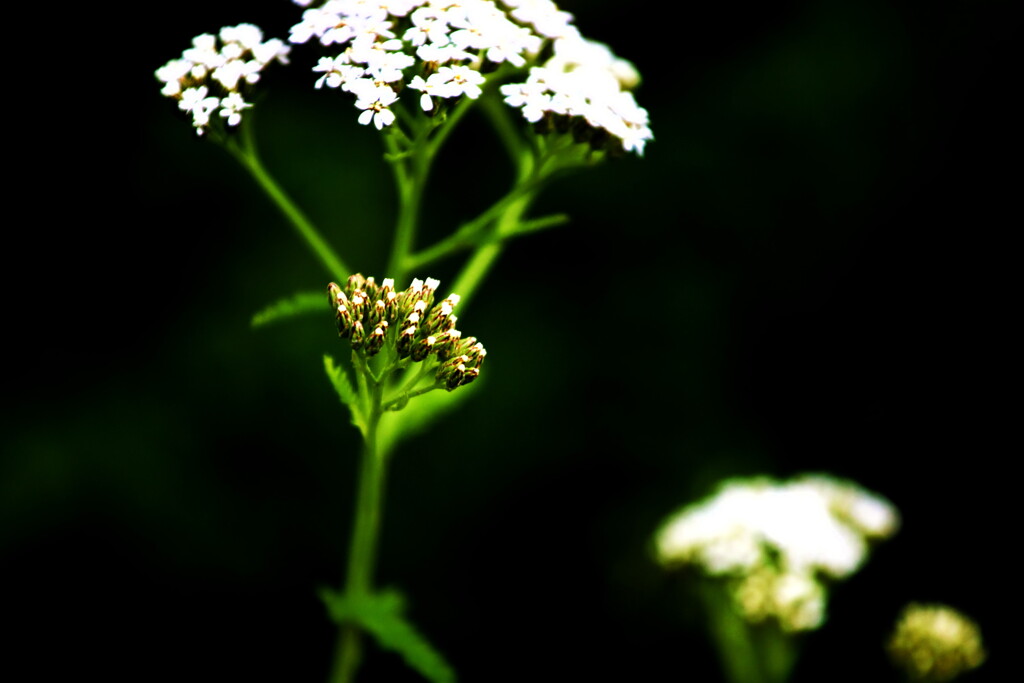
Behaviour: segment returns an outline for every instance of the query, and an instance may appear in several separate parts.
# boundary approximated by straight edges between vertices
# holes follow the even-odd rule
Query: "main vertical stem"
[[[386,478],[387,454],[379,450],[377,436],[380,418],[383,387],[378,382],[368,381],[368,418],[364,438],[349,554],[349,559],[344,594],[346,598],[354,599],[371,594],[373,589],[373,578],[383,505],[383,495]],[[331,683],[352,683],[362,657],[362,637],[358,628],[350,623],[342,626],[339,636],[334,664],[330,676]]]
[[[372,591],[372,577],[375,561],[382,509],[383,491],[385,480],[385,460],[382,454],[377,451],[376,434],[380,415],[378,406],[371,420],[361,458],[361,469],[351,543],[346,586],[346,592],[351,595],[361,595]]]

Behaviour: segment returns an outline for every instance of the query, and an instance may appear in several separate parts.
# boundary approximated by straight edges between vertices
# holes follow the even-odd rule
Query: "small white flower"
[[[275,60],[283,64],[289,64],[288,57],[290,53],[291,47],[278,38],[273,38],[252,48],[253,58],[262,65],[266,65]]]
[[[415,58],[401,51],[382,48],[366,50],[363,61],[366,63],[368,72],[372,73],[377,80],[385,82],[395,82],[403,79],[403,70],[415,64]],[[375,45],[385,45],[383,42]]]
[[[328,57],[321,57],[317,66],[312,70],[325,73],[315,82],[314,87],[318,89],[326,85],[333,88],[338,87],[343,88],[345,84],[361,78],[366,75],[366,70],[362,67],[347,62],[347,58],[344,54],[332,60]]]
[[[416,53],[417,57],[422,61],[426,63],[445,64],[456,62],[470,61],[474,59],[473,55],[452,43],[445,45],[437,45],[428,43],[417,48]]]
[[[176,59],[170,61],[155,72],[157,79],[165,84],[160,93],[166,96],[173,97],[181,93],[183,81],[189,74],[193,65],[188,60],[182,59]]]
[[[220,66],[226,61],[224,57],[219,54],[216,47],[216,37],[211,34],[203,34],[193,39],[193,47],[185,50],[182,56],[194,64],[211,70]]]
[[[413,46],[421,46],[427,43],[439,45],[447,44],[449,40],[448,35],[448,26],[444,12],[432,7],[424,6],[413,11],[411,15],[412,26],[403,34],[403,39]]]
[[[329,57],[320,57],[317,65],[312,68],[313,72],[320,72],[325,74],[315,81],[314,86],[317,89],[321,89],[325,84],[329,87],[339,87],[342,82],[339,66],[345,66],[345,64],[337,65],[337,60]]]
[[[179,108],[192,114],[193,120],[193,125],[197,130],[197,135],[202,135],[209,122],[210,116],[220,103],[219,97],[208,96],[208,89],[204,86],[184,90],[179,104]]]
[[[190,112],[201,106],[203,101],[207,98],[209,90],[206,86],[188,88],[183,91],[178,108],[186,112]]]
[[[236,126],[241,122],[241,111],[248,108],[251,108],[251,104],[244,101],[240,94],[236,93],[231,93],[220,101],[221,110],[219,114],[227,119],[227,125]]]
[[[336,25],[341,19],[338,15],[326,11],[322,8],[313,8],[303,12],[301,21],[290,28],[289,43],[304,44],[314,37],[319,39],[325,31]]]
[[[230,64],[230,61],[239,59],[244,53],[246,51],[240,43],[227,43],[220,49],[220,56]]]
[[[262,29],[252,24],[240,24],[236,26],[222,28],[219,34],[220,39],[225,43],[237,43],[244,48],[248,50],[252,50],[262,43],[263,37]]]
[[[356,107],[365,110],[358,116],[358,122],[363,125],[367,125],[372,121],[378,130],[395,122],[395,115],[388,107],[398,100],[397,94],[389,86],[381,85],[371,88],[364,86],[357,86],[353,91],[357,96]],[[354,83],[366,82],[364,78]]]
[[[446,83],[441,82],[434,80],[435,73],[429,79],[425,80],[419,75],[416,76],[409,82],[408,87],[412,89],[421,91],[420,104],[423,111],[431,111],[433,108],[432,95],[444,97],[448,87]]]
[[[503,0],[503,4],[513,8],[511,15],[518,20],[524,23],[532,24],[539,34],[547,38],[556,38],[565,37],[578,34],[575,27],[571,25],[573,18],[571,13],[559,10],[556,4],[550,0]]]
[[[244,79],[248,82],[251,77],[259,72],[260,66],[257,62],[252,61],[248,62],[236,59],[227,62],[213,71],[209,76],[214,80],[220,83],[227,91],[234,91],[237,87],[240,80]]]
[[[471,99],[476,99],[483,93],[480,85],[485,82],[485,78],[480,72],[465,66],[455,65],[457,66],[442,66],[430,79],[437,77],[438,81],[447,85],[449,89],[445,97],[454,97],[464,94]]]
[[[204,33],[193,38],[192,43],[193,49],[203,52],[216,51],[216,37],[212,34]]]
[[[551,96],[546,93],[546,86],[542,83],[529,82],[525,83],[508,84],[500,86],[500,90],[505,97],[504,102],[514,108],[521,108],[524,118],[533,124],[543,118],[545,112],[551,110]]]

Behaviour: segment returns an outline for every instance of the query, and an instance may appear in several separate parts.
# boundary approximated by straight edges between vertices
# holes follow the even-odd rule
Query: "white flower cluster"
[[[212,114],[218,110],[229,126],[237,126],[241,120],[241,112],[253,105],[244,100],[240,91],[241,84],[253,84],[257,82],[263,69],[275,60],[286,64],[291,47],[278,39],[263,40],[263,34],[260,28],[250,23],[221,28],[218,35],[203,34],[194,38],[191,47],[183,52],[181,58],[172,60],[156,71],[156,78],[163,83],[162,94],[179,100],[179,108],[191,115],[197,134],[203,134],[209,124]],[[215,86],[218,95],[211,94],[210,85]]]
[[[824,618],[825,590],[822,578],[840,579],[855,572],[866,558],[869,540],[888,537],[898,528],[898,511],[888,502],[850,482],[815,474],[780,483],[766,479],[734,480],[725,483],[714,497],[683,509],[664,522],[655,539],[659,561],[668,566],[688,564],[700,567],[706,575],[736,578],[733,595],[740,610],[753,622],[773,617],[788,631],[818,628]]]
[[[579,120],[617,139],[625,150],[642,154],[646,141],[653,139],[646,111],[637,105],[630,90],[640,79],[632,65],[616,57],[607,46],[582,37],[572,23],[572,14],[559,10],[552,0],[329,0],[311,9],[312,0],[293,0],[305,8],[300,22],[291,28],[290,42],[300,44],[316,38],[324,47],[336,46],[342,51],[334,57],[322,57],[313,70],[321,74],[315,87],[332,87],[353,93],[360,111],[359,123],[372,123],[379,129],[394,123],[396,117],[390,108],[397,100],[403,86],[420,92],[419,103],[422,111],[433,112],[436,98],[480,97],[486,78],[481,69],[505,63],[525,70],[526,81],[502,85],[503,100],[532,123],[555,114]],[[545,64],[534,64],[547,44],[554,54]],[[411,79],[406,79],[406,70],[416,67]]]

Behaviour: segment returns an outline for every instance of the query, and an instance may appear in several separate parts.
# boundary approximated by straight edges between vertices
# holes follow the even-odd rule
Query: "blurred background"
[[[979,621],[991,657],[970,680],[1006,680],[1015,644],[1012,479],[1017,345],[1010,335],[1016,265],[1008,234],[1018,222],[1019,109],[1012,108],[1020,30],[1007,2],[903,4],[876,0],[652,5],[580,0],[562,2],[586,36],[609,43],[645,76],[636,98],[650,112],[655,138],[643,159],[629,157],[559,181],[541,199],[534,214],[567,211],[572,224],[513,244],[459,322],[490,351],[477,399],[400,448],[392,462],[378,580],[409,595],[411,617],[468,681],[721,679],[699,608],[651,558],[650,537],[667,514],[707,494],[725,476],[826,472],[850,478],[890,499],[903,514],[902,530],[832,594],[826,627],[807,636],[794,680],[897,680],[881,647],[901,607],[910,600],[946,602]],[[194,35],[248,20],[283,38],[301,11],[289,3],[219,0],[142,19],[135,4],[72,19],[74,33],[47,46],[38,121],[13,132],[37,151],[23,163],[11,199],[28,210],[9,224],[8,291],[13,307],[0,439],[0,550],[6,615],[17,634],[3,660],[31,664],[30,680],[50,680],[62,669],[143,680],[325,680],[335,633],[315,593],[342,580],[359,441],[322,371],[322,354],[343,355],[327,313],[252,331],[250,315],[284,295],[323,288],[328,277],[233,158],[199,138],[160,93],[152,71],[182,52]],[[269,72],[255,119],[265,162],[355,268],[382,277],[393,211],[391,182],[375,132],[357,125],[350,100],[312,89],[311,56],[295,53],[292,68]],[[434,178],[424,240],[474,214],[507,186],[510,170],[486,126],[472,118],[452,140]],[[396,656],[370,656],[360,681],[417,681]],[[426,274],[450,282],[459,262]],[[88,78],[68,76],[90,54]]]

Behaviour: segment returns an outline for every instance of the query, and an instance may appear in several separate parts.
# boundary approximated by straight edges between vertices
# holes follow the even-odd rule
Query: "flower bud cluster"
[[[781,483],[762,478],[727,481],[716,495],[705,501],[686,507],[665,521],[655,540],[658,559],[666,566],[694,565],[707,575],[729,579],[736,605],[748,620],[758,622],[772,617],[787,631],[814,629],[823,622],[826,593],[823,579],[841,579],[855,572],[867,557],[870,541],[893,535],[899,522],[897,512],[890,503],[850,482],[816,474]]]
[[[975,622],[957,611],[945,605],[932,605],[910,604],[904,610],[888,643],[889,654],[895,662],[906,670],[912,680],[934,682],[949,681],[966,671],[980,666],[986,657],[979,628]]]
[[[391,110],[404,87],[419,91],[419,106],[424,112],[435,113],[435,99],[478,98],[492,68],[503,63],[525,71],[526,81],[503,84],[504,101],[533,123],[547,122],[549,131],[572,125],[598,133],[590,139],[642,154],[646,141],[653,139],[646,111],[637,105],[630,90],[638,84],[639,76],[631,64],[615,56],[607,46],[583,37],[572,23],[572,15],[559,9],[552,0],[328,0],[293,0],[305,8],[300,22],[291,28],[290,42],[300,44],[315,39],[323,46],[341,51],[321,58],[313,70],[321,74],[314,86],[337,88],[355,95],[361,125],[374,124],[379,130],[394,123],[395,115]],[[553,54],[544,64],[536,64],[542,54]]]
[[[474,337],[464,337],[456,327],[457,317],[452,313],[460,298],[455,293],[435,304],[435,293],[439,282],[431,277],[425,280],[415,279],[405,291],[395,291],[394,279],[386,278],[379,285],[374,278],[356,274],[349,277],[344,288],[332,282],[328,287],[328,302],[335,311],[339,337],[349,340],[353,349],[368,356],[374,356],[391,343],[399,359],[421,362],[434,355],[438,364],[435,377],[449,391],[477,379],[486,353],[484,346]]]
[[[241,112],[253,106],[244,100],[240,91],[243,84],[256,84],[264,67],[275,61],[287,64],[290,46],[278,39],[263,40],[262,29],[250,23],[221,28],[217,35],[203,34],[194,38],[191,47],[183,52],[182,57],[170,61],[155,72],[157,79],[163,83],[162,94],[178,100],[180,109],[190,114],[197,133],[202,135],[209,125],[213,114],[218,110],[228,125],[237,126],[241,120]],[[211,94],[211,86],[218,94]]]

